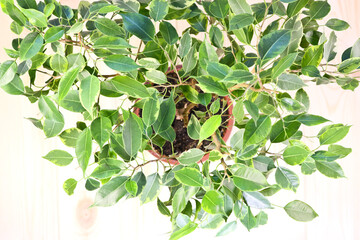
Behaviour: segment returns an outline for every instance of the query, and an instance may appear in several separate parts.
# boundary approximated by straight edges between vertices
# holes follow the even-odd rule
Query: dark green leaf
[[[166,42],[171,45],[175,44],[178,41],[179,37],[175,28],[168,22],[162,21],[159,26],[159,27],[161,34]]]
[[[314,1],[310,6],[309,11],[311,19],[321,19],[328,15],[329,11],[330,13],[331,8],[330,4],[326,1]]]
[[[172,98],[168,98],[161,103],[160,108],[159,115],[157,119],[153,125],[154,131],[157,133],[159,133],[166,130],[170,127],[174,120],[175,119],[176,109],[174,101]]]
[[[334,18],[327,20],[326,26],[333,30],[338,31],[343,31],[349,28],[350,26],[347,22],[339,19]]]
[[[155,28],[153,24],[150,19],[143,15],[138,13],[124,13],[120,15],[124,18],[123,19],[124,25],[126,30],[144,41],[148,41],[153,40],[155,33]]]
[[[230,19],[230,23],[229,31],[235,30],[236,29],[240,29],[246,27],[250,25],[254,22],[254,18],[251,14],[245,13],[243,14],[236,15]]]
[[[21,43],[19,50],[19,52],[20,60],[23,61],[31,58],[37,54],[40,50],[42,48],[43,42],[43,37],[39,34],[35,32],[32,32],[25,37]]]
[[[279,55],[287,48],[291,38],[291,31],[287,30],[277,30],[273,32],[262,37],[259,43],[258,48],[261,60],[261,65],[263,65],[267,62]]]

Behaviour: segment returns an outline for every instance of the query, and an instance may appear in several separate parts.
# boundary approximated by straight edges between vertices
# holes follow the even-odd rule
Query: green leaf
[[[45,118],[44,124],[44,128],[43,129],[45,134],[47,138],[53,137],[60,133],[64,126],[64,120],[63,116],[58,110],[54,103],[51,101],[49,97],[45,96],[41,96],[38,104],[41,112]]]
[[[320,64],[323,57],[324,44],[321,45],[317,46],[312,46],[307,49],[302,59],[301,66],[303,68],[305,68],[307,66],[313,66],[318,67]]]
[[[108,141],[110,137],[110,133],[109,133],[112,129],[112,123],[110,119],[105,117],[98,117],[92,122],[90,127],[92,136],[99,145],[101,147]]]
[[[148,71],[147,71],[145,75],[146,78],[150,81],[157,84],[163,84],[167,83],[167,79],[166,75],[162,72],[157,70],[152,69]]]
[[[118,76],[114,78],[111,81],[116,90],[121,93],[124,93],[130,96],[137,98],[146,98],[150,97],[150,94],[145,86],[136,80],[130,77],[126,76]]]
[[[55,42],[61,39],[63,36],[65,32],[63,27],[59,26],[54,26],[56,27],[52,27],[47,30],[44,36],[46,43],[50,43]]]
[[[91,173],[91,177],[93,177],[99,179],[104,179],[111,178],[114,174],[118,174],[119,173],[121,169],[119,167],[112,164],[108,163],[110,159],[108,159],[104,160],[102,160],[100,165],[94,169],[95,170]],[[104,162],[106,161],[106,163],[101,163],[104,161]],[[117,161],[119,160],[115,160],[113,161]]]
[[[231,221],[233,222],[229,222],[224,225],[219,231],[216,235],[217,237],[224,236],[236,230],[237,226],[237,221]]]
[[[235,186],[239,188],[240,190],[245,191],[251,192],[260,190],[264,188],[269,185],[264,175],[259,171],[255,169],[241,164],[236,164],[238,165],[233,165],[232,169],[236,168],[235,169],[233,177],[233,179]]]
[[[290,3],[288,6],[287,10],[287,14],[289,18],[296,15],[306,6],[309,1],[310,0],[298,0],[298,1]]]
[[[59,101],[60,101],[65,98],[73,84],[79,73],[80,69],[79,67],[72,67],[74,68],[70,68],[63,76],[60,81],[59,86],[59,95],[58,97]]]
[[[186,185],[190,186],[199,187],[203,186],[203,179],[202,175],[197,169],[188,167],[185,167],[175,172],[175,178],[180,182]]]
[[[154,131],[157,133],[159,133],[166,130],[170,127],[173,122],[175,118],[176,111],[176,107],[174,101],[172,98],[172,97],[165,100],[161,103],[160,108],[159,115],[157,119],[153,125]]]
[[[250,119],[248,123],[246,124],[245,128],[244,137],[243,141],[244,147],[254,144],[257,144],[265,139],[269,134],[271,130],[271,121],[269,117],[270,116],[260,116],[256,123],[253,119]]]
[[[50,65],[53,70],[57,72],[62,73],[66,72],[68,68],[68,63],[67,59],[63,56],[59,54],[54,54],[50,59]]]
[[[119,49],[134,48],[133,46],[128,43],[125,39],[119,37],[109,36],[103,36],[99,38],[94,42],[94,47],[95,49],[99,49],[104,48],[113,50],[114,49]]]
[[[210,11],[212,15],[218,18],[222,18],[221,19],[225,18],[228,14],[230,7],[227,0],[215,0],[210,4],[209,8],[209,12]]]
[[[143,121],[146,126],[150,126],[155,122],[159,115],[160,109],[160,102],[157,100],[150,98],[146,100],[143,108],[142,115]]]
[[[286,148],[283,154],[284,161],[290,165],[296,165],[300,164],[305,161],[305,159],[309,156],[310,152],[306,149],[302,147],[298,146],[290,146]]]
[[[251,207],[258,209],[268,209],[272,208],[271,204],[268,199],[258,192],[243,192],[243,196],[248,206]]]
[[[270,134],[270,138],[271,142],[276,143],[282,142],[288,139],[296,133],[300,127],[301,123],[297,121],[296,122],[296,117],[291,115],[286,117],[282,120],[280,120],[273,125]]]
[[[184,9],[189,7],[194,4],[196,0],[169,0],[170,7],[174,9]]]
[[[189,122],[187,128],[187,132],[190,138],[196,140],[198,140],[200,137],[200,133],[201,125],[199,121],[195,116],[196,115],[192,114]]]
[[[348,59],[342,62],[338,67],[338,71],[342,73],[349,73],[357,69],[360,65],[360,57],[355,57]]]
[[[261,39],[258,46],[258,50],[260,55],[261,61],[261,65],[263,65],[267,62],[279,55],[287,48],[290,42],[291,36],[291,31],[287,30],[277,30],[273,32],[268,34],[261,38]]]
[[[185,198],[185,192],[184,188],[179,188],[176,192],[173,198],[172,203],[173,212],[173,216],[177,216],[179,213],[183,211],[187,203],[187,201]]]
[[[79,136],[77,140],[75,150],[77,158],[79,165],[82,170],[84,175],[89,163],[90,157],[92,154],[92,140],[91,133],[89,128],[85,128]]]
[[[292,53],[288,55],[280,59],[280,60],[274,68],[273,67],[272,73],[272,77],[275,78],[279,77],[279,76],[293,64],[298,54],[299,53]]]
[[[58,166],[66,166],[70,164],[71,163],[73,159],[72,155],[65,151],[61,150],[52,150],[54,151],[50,151],[47,155],[43,157],[44,159],[48,160],[54,164]]]
[[[299,48],[303,35],[303,26],[300,15],[296,15],[288,20],[285,24],[285,29],[291,30],[292,31],[291,35],[291,39],[289,45],[287,49],[284,53],[286,53],[287,54],[297,52],[295,51]]]
[[[166,216],[171,217],[171,215],[170,211],[162,201],[158,198],[157,199],[157,206],[160,213]]]
[[[202,220],[200,227],[204,229],[216,229],[221,226],[224,222],[224,220],[222,216],[222,214],[214,214],[216,215],[209,214],[208,216],[207,214],[206,220],[205,218],[203,222]]]
[[[313,2],[310,6],[309,11],[311,19],[321,19],[328,15],[329,11],[330,13],[331,8],[330,4],[326,1],[315,1],[317,2]]]
[[[142,58],[138,60],[138,64],[139,63],[141,67],[148,69],[155,69],[159,68],[160,64],[161,65],[159,61],[157,59],[148,57],[144,57],[146,58]]]
[[[98,18],[97,20],[96,18],[95,24],[96,28],[101,32],[106,35],[113,36],[119,36],[123,31],[121,27],[115,22],[107,18]]]
[[[288,169],[283,167],[279,167],[276,169],[275,178],[277,183],[281,188],[291,190],[295,192],[296,192],[297,189],[299,185],[299,179],[297,175],[295,173]]]
[[[212,77],[208,76],[200,76],[196,77],[196,79],[199,83],[198,85],[204,92],[209,93],[214,93],[220,96],[225,96],[229,94],[228,90],[224,84],[216,81]]]
[[[95,76],[91,75],[82,80],[80,86],[80,93],[79,91],[80,99],[81,103],[84,107],[90,114],[93,110],[93,106],[97,100],[98,96],[100,93],[100,80]]]
[[[71,128],[62,132],[59,136],[60,140],[62,141],[64,145],[75,148],[76,147],[76,143],[78,138],[82,131],[77,128]]]
[[[87,110],[83,107],[80,101],[79,92],[78,90],[70,90],[64,98],[60,101],[59,105],[65,109],[66,109],[73,112],[79,112],[81,113]]]
[[[338,158],[343,158],[350,154],[352,151],[352,149],[350,148],[346,148],[342,146],[338,145],[330,145],[328,148],[328,152],[334,155],[338,155],[340,157]]]
[[[182,165],[190,165],[198,162],[202,159],[205,154],[202,150],[196,148],[192,148],[194,149],[191,149],[182,153],[177,159]]]
[[[188,73],[190,73],[196,66],[198,59],[196,49],[196,45],[193,45],[188,53],[184,58],[183,63],[183,67],[182,69],[184,70],[185,74]]]
[[[224,41],[224,37],[221,30],[217,27],[215,26],[211,26],[209,33],[209,36],[212,44],[219,48],[222,48],[223,46]]]
[[[229,0],[229,4],[231,8],[232,11],[236,14],[240,14],[245,13],[252,14],[252,10],[250,5],[248,4],[246,0]]]
[[[169,8],[168,2],[165,0],[155,0],[151,2],[149,6],[150,7],[150,11],[149,13],[151,18],[155,20],[155,21],[159,21],[163,19],[164,19],[168,12]]]
[[[252,14],[244,13],[242,14],[236,15],[230,19],[229,27],[229,31],[233,31],[234,30],[243,28],[248,26],[251,25],[254,21],[255,20]]]
[[[237,123],[240,124],[243,120],[245,115],[243,102],[239,101],[235,104],[235,105],[233,109],[233,116],[234,116]]]
[[[207,64],[210,62],[218,62],[218,57],[216,51],[212,45],[206,40],[208,39],[204,39],[204,40],[201,44],[199,50],[199,63],[202,68],[207,69]]]
[[[130,114],[128,119],[126,120],[124,124],[123,137],[124,146],[125,150],[129,155],[129,156],[134,157],[136,156],[141,146],[142,140],[142,132],[138,123],[133,116],[133,114]]]
[[[17,0],[17,2],[21,8],[28,9],[35,9],[37,8],[37,4],[35,0]]]
[[[127,56],[116,54],[115,55],[111,55],[107,57],[104,59],[104,63],[110,68],[116,71],[123,72],[130,72],[138,69],[139,67],[140,66],[136,64],[134,60]]]
[[[106,207],[115,205],[119,200],[127,194],[126,190],[125,185],[128,179],[128,177],[124,176],[120,176],[112,179],[108,182],[102,186],[96,194],[95,200],[93,206],[97,206]]]
[[[35,26],[42,28],[48,27],[47,26],[47,17],[41,12],[37,10],[33,9],[22,9],[22,13],[28,18],[30,23]]]
[[[351,126],[345,126],[341,124],[336,124],[328,126],[327,126],[321,129],[319,133],[318,132],[318,137],[321,145],[333,144],[341,140],[348,134],[350,127]]]
[[[220,126],[222,121],[221,116],[222,115],[215,115],[206,120],[206,121],[202,126],[200,130],[200,138],[199,136],[200,141],[202,141],[206,139],[212,135]]]
[[[155,200],[159,194],[160,192],[161,183],[160,181],[160,177],[158,173],[154,173],[154,174],[149,175],[146,180],[146,184],[140,196],[140,200],[141,204],[144,204]]]
[[[14,79],[17,72],[17,65],[15,61],[8,60],[4,62],[3,62],[0,67],[0,87],[2,87],[6,85],[12,81]]]
[[[347,22],[339,19],[333,18],[327,21],[325,25],[329,28],[336,31],[343,31],[349,28],[350,26]]]
[[[140,4],[140,2],[136,0],[126,0],[128,1],[120,0],[116,0],[115,2],[116,6],[120,8],[122,11],[127,12],[135,12],[135,13],[139,12]]]
[[[148,41],[153,40],[155,33],[155,28],[153,24],[150,19],[143,15],[138,13],[123,13],[121,15],[123,19],[125,29],[129,32],[133,34],[144,41]]]
[[[176,30],[172,25],[172,24],[168,22],[162,21],[159,26],[159,27],[161,34],[166,42],[171,45],[175,44],[178,41],[179,37]]]
[[[138,192],[138,187],[136,182],[131,180],[128,180],[125,185],[125,187],[128,193],[129,192],[132,196],[136,196],[137,190]]]
[[[209,190],[211,191],[207,191],[202,200],[202,207],[206,213],[214,214],[223,213],[224,209],[224,201],[223,196],[220,192],[213,190]]]
[[[210,76],[220,79],[224,79],[228,74],[230,70],[230,69],[227,65],[218,63],[219,62],[209,62],[207,68],[208,69],[206,69]]]
[[[77,181],[75,179],[71,178],[69,179],[68,179],[64,182],[63,187],[64,190],[69,196],[73,194],[75,189],[77,185]]]
[[[253,103],[248,100],[245,100],[244,103],[246,109],[252,118],[255,122],[259,119],[259,110],[256,104]]]
[[[15,75],[14,79],[12,81],[5,85],[1,87],[3,90],[9,94],[14,95],[20,95],[24,94],[25,89],[24,86],[23,82],[19,76],[17,75]]]
[[[184,35],[182,36],[180,40],[179,53],[180,58],[184,58],[189,52],[191,47],[191,37],[189,31],[186,31]]]
[[[187,225],[180,229],[179,229],[172,233],[169,240],[177,240],[189,234],[195,230],[198,226],[198,224],[191,222],[190,221]],[[172,0],[170,1],[174,1],[176,0]],[[189,0],[185,0],[183,1],[187,1]]]
[[[91,191],[95,190],[99,188],[100,188],[100,182],[94,179],[90,178],[89,177],[86,181],[85,186],[86,190]]]
[[[297,118],[297,122],[298,121],[303,124],[307,126],[313,126],[321,124],[330,121],[320,116],[308,114],[302,114]]]
[[[281,98],[280,102],[286,109],[287,110],[291,112],[296,112],[296,113],[305,111],[306,109],[306,108],[303,104],[296,100],[289,98]]]
[[[328,177],[331,178],[337,179],[338,178],[344,178],[345,176],[343,170],[339,164],[333,161],[331,162],[324,160],[317,160],[316,162],[315,160],[316,166],[316,167],[319,171],[319,172]]]
[[[280,89],[285,90],[297,90],[306,86],[307,86],[303,81],[301,78],[294,74],[290,74],[284,73],[280,75],[277,82],[277,85]]]
[[[309,205],[303,202],[298,200],[294,200],[286,205],[284,208],[284,209],[288,215],[292,218],[297,221],[306,222],[310,221],[317,217],[318,215]]]
[[[301,165],[301,170],[302,174],[306,175],[310,175],[316,171],[316,167],[314,159],[313,159],[310,157],[308,157]]]
[[[43,44],[43,38],[39,33],[33,32],[29,34],[23,39],[23,40],[20,45],[19,52],[20,60],[23,61],[29,59],[30,59],[36,55],[41,49]]]

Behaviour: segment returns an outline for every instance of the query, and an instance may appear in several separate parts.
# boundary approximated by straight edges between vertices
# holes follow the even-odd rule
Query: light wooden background
[[[80,175],[76,165],[61,169],[40,158],[54,148],[63,148],[59,139],[45,139],[43,134],[23,118],[36,116],[38,112],[37,106],[32,106],[26,99],[7,95],[0,90],[0,154],[0,239],[9,240],[85,240],[118,239],[136,240],[145,239],[167,239],[167,231],[171,228],[168,219],[160,214],[153,202],[141,207],[137,200],[121,201],[116,207],[87,209],[92,202],[93,194],[85,191],[82,183],[77,187],[75,195],[69,197],[62,191],[62,184],[67,178]],[[271,201],[281,206],[294,199],[304,200],[314,207],[320,217],[310,223],[299,223],[292,220],[281,210],[277,209],[269,211],[269,224],[249,233],[242,227],[235,232],[221,239],[244,239],[251,240],[263,238],[281,240],[355,240],[360,239],[360,169],[360,115],[359,110],[360,96],[359,92],[341,91],[335,86],[323,86],[308,90],[311,95],[312,104],[311,113],[323,115],[336,122],[342,122],[353,125],[351,133],[342,143],[353,148],[353,155],[340,161],[348,178],[341,180],[331,180],[317,173],[309,177],[303,177],[297,194],[284,192]],[[339,36],[338,48],[339,52],[352,45],[360,35],[359,17],[360,7],[360,0],[329,0],[333,5],[332,17],[338,17],[348,21],[353,27]],[[1,12],[0,17],[0,28],[2,35],[0,42],[1,47],[9,47],[14,36],[9,29],[10,19]],[[201,230],[183,239],[214,239],[216,232]],[[78,0],[66,0],[62,1],[76,8]],[[7,58],[3,49],[0,53],[1,62]],[[74,115],[67,113],[67,117],[75,119]],[[108,102],[109,106],[116,103]],[[316,131],[308,133],[315,135]]]

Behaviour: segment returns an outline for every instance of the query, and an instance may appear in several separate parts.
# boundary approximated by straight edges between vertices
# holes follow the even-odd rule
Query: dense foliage
[[[11,30],[20,36],[12,41],[12,48],[5,49],[10,59],[2,63],[0,69],[0,87],[9,94],[25,96],[32,103],[37,103],[42,115],[41,119],[30,118],[34,125],[43,130],[47,138],[59,137],[69,150],[53,150],[43,157],[58,166],[67,166],[76,158],[83,173],[64,182],[64,189],[70,196],[80,181],[90,191],[97,190],[94,206],[112,206],[122,198],[139,197],[142,204],[155,200],[161,213],[170,217],[173,225],[170,239],[177,239],[199,228],[216,228],[223,225],[217,235],[222,236],[235,229],[240,222],[249,230],[267,223],[266,209],[277,207],[268,198],[280,191],[296,191],[300,184],[296,169],[307,175],[318,171],[329,178],[341,178],[345,175],[336,160],[346,157],[352,150],[336,144],[346,136],[350,127],[342,124],[333,124],[323,117],[308,113],[310,101],[305,89],[322,84],[337,84],[344,90],[355,90],[359,81],[351,75],[360,67],[360,41],[343,53],[341,64],[332,63],[336,57],[336,31],[346,30],[350,25],[339,19],[322,20],[331,11],[328,1],[302,0],[276,0],[249,5],[245,0],[222,0],[206,1],[184,0],[121,0],[88,2],[83,0],[76,10],[52,0],[37,2],[33,0],[0,0],[2,10],[12,18]],[[298,221],[311,221],[318,214],[306,203],[295,199],[283,207],[288,215]],[[183,152],[177,152],[173,143],[178,136],[173,119],[179,120],[187,131],[187,137],[197,144]],[[318,143],[313,149],[306,145],[308,136],[303,135],[302,129],[321,124],[326,125],[317,133]],[[65,122],[70,128],[64,130],[66,111],[79,113],[79,122]],[[222,138],[234,119],[236,126],[228,145]],[[165,150],[165,145],[171,153],[154,159],[141,153],[152,149],[160,156]],[[112,98],[117,105],[116,109],[107,109],[103,104],[104,98]],[[142,169],[149,164],[157,165],[157,171],[146,176]],[[174,27],[177,22],[189,26],[181,33]],[[159,199],[161,187],[169,194]]]

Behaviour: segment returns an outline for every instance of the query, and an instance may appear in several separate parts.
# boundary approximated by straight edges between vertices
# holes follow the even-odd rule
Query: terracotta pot
[[[233,109],[233,105],[231,99],[227,96],[225,96],[224,99],[226,99],[228,107],[228,112],[230,116],[230,118],[227,122],[226,128],[223,136],[222,137],[225,143],[229,138],[231,134],[232,129],[234,124]],[[170,159],[164,158],[165,159],[161,159],[161,161],[172,164],[173,165],[177,165],[179,164],[178,160],[174,159]],[[159,158],[163,157],[157,152],[153,150],[149,150],[149,154],[150,152],[154,157]],[[204,162],[209,159],[209,154],[205,154],[204,157],[197,163],[201,163]],[[139,115],[140,109],[136,108],[135,107],[134,112],[137,115]],[[183,67],[181,66],[180,66],[175,67],[179,70]],[[172,70],[168,69],[170,70],[166,73],[170,73],[174,71]]]

